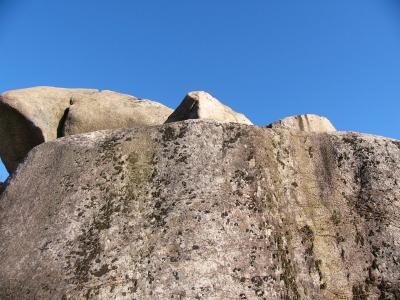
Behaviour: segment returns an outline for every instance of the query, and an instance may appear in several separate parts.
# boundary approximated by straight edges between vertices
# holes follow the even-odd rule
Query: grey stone
[[[335,127],[332,124],[327,118],[320,116],[312,114],[307,114],[303,115],[300,115],[288,117],[281,120],[273,123],[266,127],[277,129],[287,129],[300,131],[313,132],[331,132],[336,131]]]
[[[70,89],[50,87],[35,87],[31,88],[23,89],[6,92],[0,96],[0,156],[9,173],[14,172],[18,165],[25,157],[30,150],[37,145],[57,138],[57,130],[65,112],[69,105],[70,99],[73,95],[80,94],[91,94],[97,91],[92,89]]]
[[[191,120],[161,126],[101,131],[72,136],[42,144],[32,150],[0,197],[0,299],[239,299],[400,299],[400,168],[400,141],[361,134],[332,132],[320,133],[271,129],[232,123],[227,124],[211,121]]]
[[[206,92],[202,91],[189,92],[176,110],[169,116],[166,122],[167,123],[192,119],[202,119],[215,120],[221,122],[232,122],[252,125],[251,121],[247,119],[244,115],[236,112],[226,106]]]
[[[159,125],[164,123],[173,110],[159,103],[148,100],[142,100],[135,97],[110,91],[102,91],[91,96],[83,95],[77,95],[73,97],[63,129],[63,136],[89,132],[105,129],[111,129],[137,127]]]
[[[50,141],[62,136],[105,129],[163,124],[173,110],[161,104],[148,100],[140,100],[131,96],[109,91],[100,91],[93,89],[72,89],[49,87],[35,87],[5,92],[0,99],[0,155],[7,169],[11,173],[15,171],[18,165],[32,148],[44,142]]]

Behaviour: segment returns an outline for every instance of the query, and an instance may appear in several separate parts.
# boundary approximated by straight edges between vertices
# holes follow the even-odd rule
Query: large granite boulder
[[[303,115],[292,116],[288,117],[273,123],[266,127],[277,129],[287,129],[300,131],[313,132],[332,132],[336,131],[335,127],[332,124],[327,118],[320,116],[312,114],[307,114]]]
[[[0,197],[0,299],[379,299],[400,299],[400,141],[361,134],[343,133],[311,133],[299,131],[271,129],[232,123],[192,120],[159,126],[95,132],[59,139],[34,148]]]
[[[234,111],[220,102],[209,94],[203,91],[189,92],[176,110],[169,116],[166,122],[167,123],[192,119],[204,119],[215,120],[221,122],[232,122],[252,125],[251,121],[242,114]]]
[[[97,92],[97,90],[89,89],[70,89],[50,87],[34,87],[6,92],[0,96],[0,156],[8,171],[12,173],[33,147],[46,141],[57,139],[58,130],[66,110],[70,104],[70,100],[73,95],[92,94]]]
[[[147,100],[140,100],[134,97],[109,91],[100,91],[93,89],[72,89],[49,87],[35,87],[31,88],[11,91],[2,94],[0,100],[0,156],[9,172],[14,172],[18,165],[32,148],[44,142],[50,141],[62,136],[105,129],[163,124],[172,110],[158,103]]]
[[[173,110],[159,103],[148,100],[144,100],[131,96],[110,91],[102,91],[92,95],[75,95],[72,99],[62,132],[64,136],[95,131],[103,129],[109,129],[139,127],[163,124],[166,120]]]

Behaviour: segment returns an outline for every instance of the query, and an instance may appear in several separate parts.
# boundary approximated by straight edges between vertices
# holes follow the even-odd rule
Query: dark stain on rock
[[[283,237],[278,233],[275,237],[275,243],[277,247],[277,252],[279,260],[281,264],[282,270],[281,278],[283,281],[291,299],[297,300],[301,299],[297,286],[295,269],[292,264],[291,260],[289,256],[289,250],[286,245],[283,241]]]
[[[365,290],[363,285],[355,285],[354,287],[353,285],[352,292],[353,300],[363,300],[368,299],[368,295],[366,290]]]
[[[92,271],[91,274],[97,277],[100,277],[104,275],[110,271],[110,270],[107,264],[103,265],[100,269],[96,271]]]
[[[78,237],[77,241],[79,246],[79,250],[71,252],[71,257],[75,258],[74,267],[74,280],[78,284],[82,284],[89,281],[89,272],[93,261],[97,258],[101,251],[101,248],[97,229],[95,227],[91,226],[88,230],[84,230],[82,234]]]
[[[311,228],[310,226],[306,225],[305,226],[301,228],[300,232],[302,240],[301,241],[305,249],[305,257],[313,256],[314,254],[314,233]]]

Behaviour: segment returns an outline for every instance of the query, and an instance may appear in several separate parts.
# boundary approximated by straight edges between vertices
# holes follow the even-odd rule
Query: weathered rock
[[[300,131],[313,132],[331,132],[336,131],[335,127],[332,124],[327,118],[320,116],[312,114],[304,114],[306,115],[301,115],[288,117],[281,120],[273,123],[266,127],[277,129],[281,128],[283,129],[287,129]]]
[[[109,91],[100,91],[93,89],[72,89],[49,87],[35,87],[32,88],[10,91],[3,94],[0,99],[0,150],[0,155],[8,171],[12,173],[33,147],[44,142],[50,141],[62,136],[105,129],[162,124],[173,111],[161,104],[147,100],[139,100],[134,97]]]
[[[247,119],[244,115],[236,112],[226,106],[206,92],[200,91],[197,91],[188,93],[186,96],[178,107],[168,118],[166,122],[167,123],[192,119],[205,119],[214,120],[227,123],[228,122],[247,124],[252,125],[251,121]]]
[[[148,100],[142,100],[135,97],[110,91],[102,91],[91,96],[79,95],[73,97],[63,129],[63,136],[89,132],[105,129],[127,128],[134,127],[139,127],[163,124],[167,118],[173,111],[173,110],[159,103]]]
[[[73,95],[82,94],[91,94],[97,91],[92,89],[70,89],[50,87],[35,87],[31,88],[10,91],[5,93],[0,96],[0,156],[8,171],[12,173],[30,150],[35,146],[44,142],[56,139],[60,123]]]
[[[38,146],[30,152],[26,160],[0,197],[0,299],[10,299],[197,299],[400,299],[400,168],[400,141],[360,134],[340,133],[321,134],[192,120],[160,126],[96,132],[64,138]]]

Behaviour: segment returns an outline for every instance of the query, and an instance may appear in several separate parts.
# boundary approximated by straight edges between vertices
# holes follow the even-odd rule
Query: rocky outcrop
[[[105,129],[111,129],[137,127],[156,125],[162,124],[173,111],[169,108],[159,103],[148,100],[144,100],[131,96],[110,91],[102,91],[90,96],[84,96],[80,95],[73,97],[63,129],[63,136],[89,132]]]
[[[243,114],[238,113],[234,111],[230,108],[224,105],[219,101],[206,92],[200,91],[197,91],[188,93],[182,102],[178,107],[168,118],[166,122],[167,123],[186,120],[191,119],[205,119],[214,120],[225,123],[230,122],[246,124],[252,125],[251,121],[246,118]]]
[[[0,197],[0,299],[319,299],[400,299],[400,169],[400,141],[360,134],[332,132],[328,134],[264,128],[231,123],[192,120],[158,126],[98,132],[73,136],[46,143],[34,148]]]
[[[93,89],[70,89],[50,87],[35,87],[7,92],[2,95],[0,101],[0,141],[0,155],[8,171],[12,173],[32,148],[44,142],[50,141],[62,136],[105,129],[163,124],[172,110],[161,104],[147,100],[140,100],[134,97],[109,91],[100,91]]]
[[[331,132],[336,131],[335,127],[332,124],[327,118],[321,116],[310,114],[304,114],[306,115],[301,115],[288,117],[281,120],[273,123],[266,127],[277,129],[287,129],[299,131],[312,132]]]
[[[88,89],[70,89],[50,87],[36,87],[11,91],[2,94],[0,98],[0,156],[8,171],[12,173],[33,147],[46,141],[57,139],[57,130],[73,95],[90,94],[96,93],[98,90]]]

